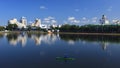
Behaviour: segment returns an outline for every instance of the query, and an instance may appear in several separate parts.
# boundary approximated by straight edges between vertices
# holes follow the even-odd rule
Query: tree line
[[[51,30],[59,30],[61,32],[75,32],[78,33],[76,32],[87,33],[120,33],[120,25],[116,24],[117,25],[92,25],[92,24],[80,26],[78,25],[74,25],[64,24],[66,25],[62,25],[59,29],[59,27],[53,28],[54,27],[50,27]],[[1,26],[0,27],[0,31],[8,30],[12,31],[16,30],[29,31],[33,30],[38,31],[44,31],[44,32],[48,30],[44,29],[43,29],[39,27],[35,27],[27,26],[26,30],[25,28],[18,29],[18,26],[15,24],[9,24],[9,25],[5,27]]]
[[[120,33],[120,25],[82,25],[84,26],[73,25],[65,24],[67,25],[63,25],[60,29],[61,32],[79,32],[92,33]]]
[[[78,34],[59,34],[60,38],[63,40],[67,41],[72,40],[73,41],[77,41],[81,40],[82,41],[95,42],[107,42],[116,43],[120,43],[120,36],[114,35],[92,35]]]
[[[5,27],[1,26],[0,27],[0,31],[4,31],[5,29]]]

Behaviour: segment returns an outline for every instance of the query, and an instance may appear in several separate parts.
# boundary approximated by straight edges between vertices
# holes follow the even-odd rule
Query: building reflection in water
[[[100,44],[103,50],[106,50],[109,45],[109,42],[101,42]]]
[[[75,44],[75,41],[71,40],[70,41],[69,39],[68,44],[73,45]]]
[[[7,37],[10,44],[11,45],[15,46],[19,43],[21,43],[21,44],[23,48],[26,44],[27,40],[27,35],[22,35],[18,34],[20,35],[16,34],[7,34],[6,37]]]
[[[25,46],[27,42],[27,38],[29,37],[33,40],[34,40],[36,45],[39,46],[37,45],[41,45],[41,43],[49,44],[50,45],[54,43],[58,38],[59,40],[59,35],[53,34],[33,34],[28,36],[26,33],[25,35],[19,34],[7,34],[6,36],[10,44],[11,45],[15,46],[19,43],[21,43],[22,47],[24,47]]]
[[[38,35],[32,35],[32,37],[31,37],[35,42],[36,45],[41,45],[41,43],[45,43],[51,45],[49,44],[53,44],[58,38],[57,35],[53,34],[48,34],[44,35],[36,36]]]
[[[0,38],[3,38],[4,34],[0,34]]]
[[[106,50],[109,45],[109,43],[119,43],[120,41],[120,36],[103,36],[99,35],[101,36],[94,35],[90,36],[92,35],[76,35],[72,34],[74,35],[69,34],[71,35],[65,34],[29,34],[25,33],[27,34],[22,35],[24,34],[7,34],[3,35],[6,36],[8,40],[11,45],[16,46],[19,42],[22,46],[23,47],[26,45],[29,38],[35,41],[31,41],[33,42],[37,45],[35,46],[38,46],[42,44],[43,43],[50,45],[53,45],[56,41],[60,40],[64,40],[64,41],[68,42],[68,45],[75,45],[75,44],[77,41],[85,44],[85,43],[89,43],[87,42],[92,43],[98,45],[100,45],[104,51],[105,50]]]

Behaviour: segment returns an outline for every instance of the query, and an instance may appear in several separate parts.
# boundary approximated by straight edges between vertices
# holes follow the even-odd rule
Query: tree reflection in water
[[[88,35],[74,34],[60,34],[60,38],[63,40],[67,41],[68,43],[75,44],[73,43],[77,41],[90,42],[94,42],[101,45],[102,49],[105,50],[106,50],[106,49],[110,42],[111,43],[120,43],[120,36],[116,35]]]
[[[72,34],[39,34],[33,33],[35,34],[27,33],[24,35],[12,33],[11,34],[7,34],[6,37],[11,45],[17,46],[16,45],[18,44],[16,43],[21,43],[23,48],[26,44],[27,43],[27,39],[31,39],[34,40],[35,44],[37,45],[41,45],[41,43],[45,43],[46,44],[51,45],[57,41],[58,40],[59,42],[59,38],[61,40],[63,40],[69,43],[70,44],[74,45],[77,41],[86,42],[93,42],[94,44],[94,42],[101,45],[102,49],[105,50],[106,50],[106,49],[110,42],[111,43],[120,43],[120,36],[112,35],[86,35]],[[1,38],[2,36],[3,35],[0,36]]]
[[[2,33],[0,33],[0,38],[3,38],[4,34]]]

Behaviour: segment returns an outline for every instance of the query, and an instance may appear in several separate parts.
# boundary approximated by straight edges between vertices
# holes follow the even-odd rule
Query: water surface
[[[17,34],[11,33],[13,34],[3,33],[5,34],[0,34],[0,68],[120,68],[120,36],[115,36],[109,35],[111,36],[105,35],[89,35],[63,34],[34,34],[27,33],[23,34]],[[56,57],[64,57],[66,56],[71,58],[75,58],[75,60],[70,60],[62,61],[56,60]]]

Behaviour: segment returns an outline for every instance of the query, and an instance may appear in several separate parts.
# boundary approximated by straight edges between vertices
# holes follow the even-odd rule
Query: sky
[[[119,8],[120,4],[120,0],[0,0],[0,25],[6,25],[8,21],[9,20],[15,18],[19,19],[17,20],[19,21],[22,16],[26,17],[28,22],[28,23],[33,22],[36,18],[40,18],[42,21],[42,23],[51,23],[64,24],[68,23],[69,24],[76,24],[80,25],[89,24],[94,24],[98,23],[99,20],[103,14],[107,16],[108,19],[112,22],[113,19],[120,19],[120,10]]]

